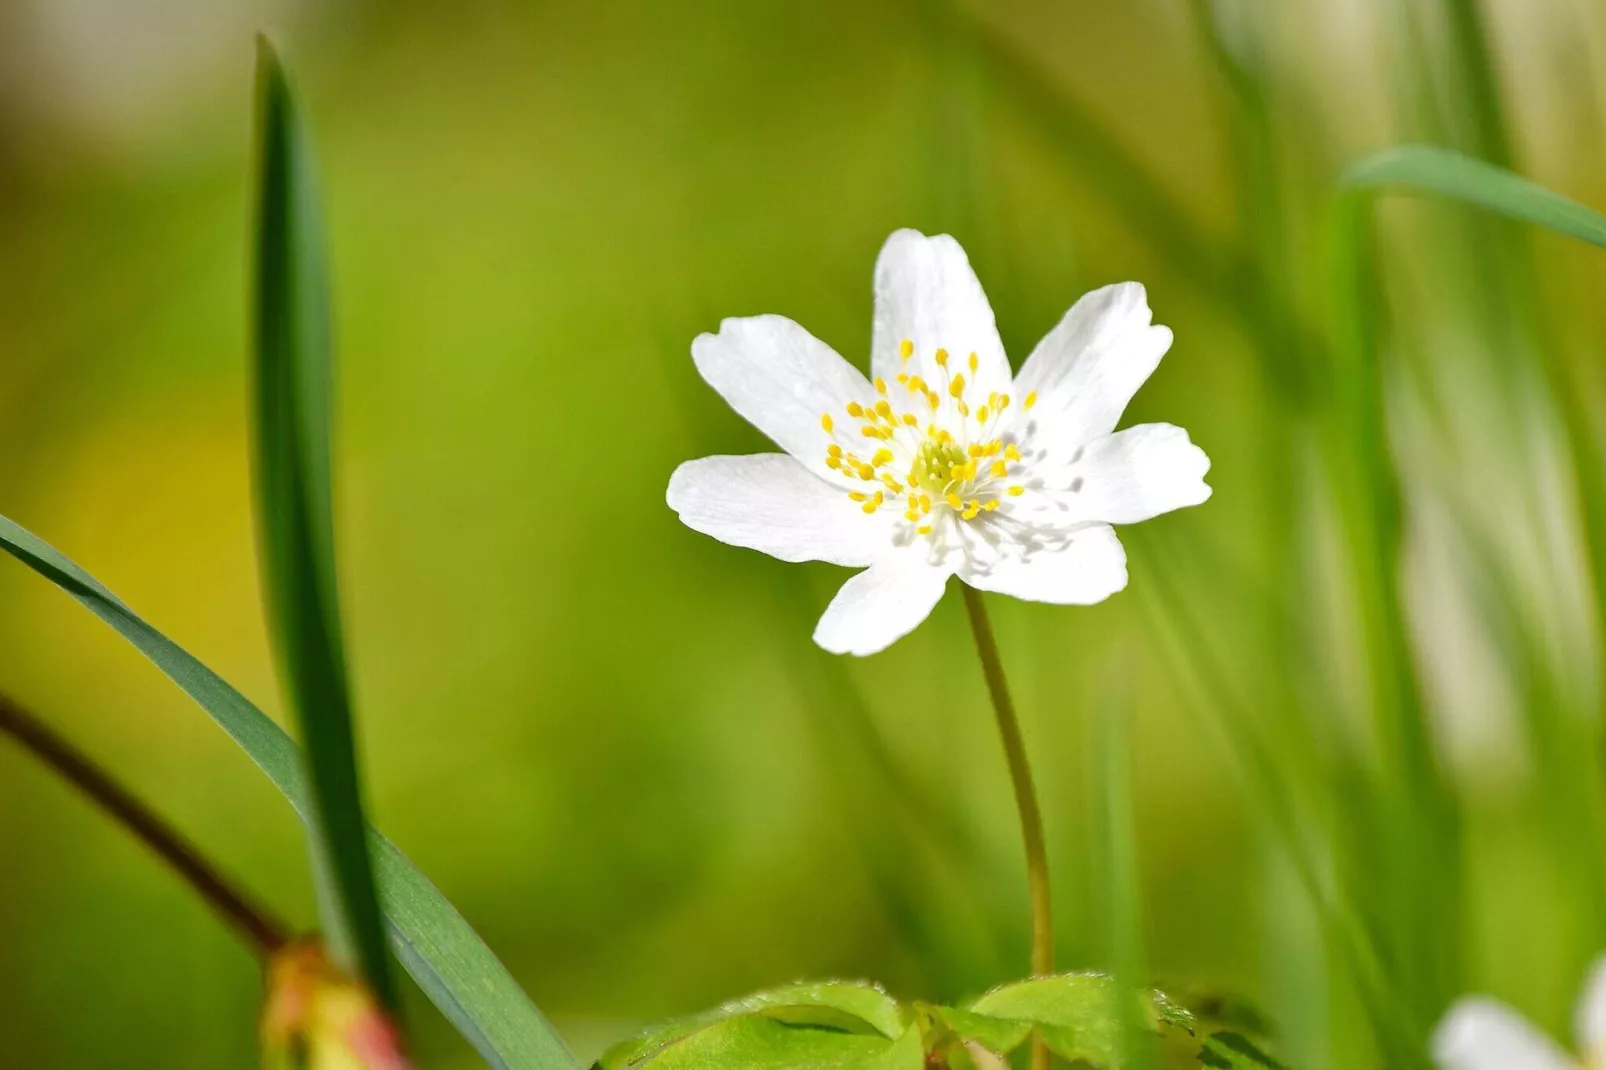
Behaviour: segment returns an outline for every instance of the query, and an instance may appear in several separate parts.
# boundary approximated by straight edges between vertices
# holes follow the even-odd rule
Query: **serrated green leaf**
[[[978,1014],[1032,1024],[1055,1053],[1068,1060],[1081,1060],[1098,1067],[1124,1066],[1123,1052],[1127,1022],[1135,1020],[1158,1032],[1162,1025],[1184,1028],[1189,1019],[1184,1010],[1167,1000],[1149,993],[1123,988],[1105,974],[1082,973],[1030,979],[994,989],[971,1003],[967,1009]]]
[[[579,1063],[506,970],[466,922],[387,839],[371,831],[378,886],[394,950],[411,976],[488,1063],[501,1070],[573,1070]],[[213,672],[143,620],[78,565],[8,519],[0,515],[0,548],[50,580],[123,636],[210,714],[306,820],[307,796],[298,748],[281,728]]]
[[[1600,246],[1606,246],[1606,216],[1510,172],[1451,150],[1427,146],[1404,146],[1383,151],[1360,161],[1345,171],[1340,184],[1353,190],[1387,187],[1418,191],[1473,204],[1509,218],[1524,221]]]
[[[384,1005],[394,1010],[397,998],[368,847],[335,572],[331,479],[329,293],[318,195],[305,132],[283,65],[267,38],[258,37],[258,141],[255,340],[255,446],[257,509],[263,588],[270,633],[288,699],[301,730],[308,776],[308,828],[324,932],[336,963],[366,981]]]
[[[876,1032],[850,1033],[833,1029],[788,1024],[762,1011],[708,1020],[663,1042],[637,1048],[631,1053],[612,1051],[598,1064],[605,1070],[633,1070],[639,1066],[651,1070],[899,1070],[923,1070],[926,1054],[918,1030],[907,1030],[895,1040]]]
[[[971,1010],[946,1006],[933,1006],[928,1009],[937,1020],[960,1039],[978,1044],[990,1051],[1000,1054],[1007,1054],[1026,1041],[1030,1034],[1032,1026],[1028,1021],[996,1017]]]
[[[659,1052],[712,1025],[740,1017],[761,1016],[785,1025],[831,1030],[842,1034],[871,1034],[894,1040],[908,1032],[908,1020],[898,1003],[877,986],[868,982],[806,982],[766,990],[728,1002],[712,1010],[666,1022],[610,1048],[598,1064],[606,1069],[639,1065],[655,1056]]]

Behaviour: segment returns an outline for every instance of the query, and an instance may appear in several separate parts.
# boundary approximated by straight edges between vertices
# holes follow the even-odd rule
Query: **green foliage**
[[[672,1022],[616,1045],[602,1056],[594,1070],[703,1070],[799,1070],[821,1068],[848,1070],[991,1070],[1008,1066],[1007,1058],[1038,1032],[1054,1054],[1090,1070],[1132,1066],[1123,1032],[1134,1019],[1153,1049],[1145,1055],[1171,1052],[1167,1066],[1283,1069],[1242,1033],[1202,1029],[1193,1014],[1160,993],[1127,988],[1104,974],[1074,973],[1027,980],[997,988],[962,1007],[897,1003],[876,987],[861,983],[828,982],[801,984],[759,993],[703,1014]]]
[[[1427,194],[1469,203],[1514,220],[1528,222],[1598,246],[1606,246],[1606,216],[1503,169],[1447,149],[1424,146],[1403,146],[1379,152],[1349,167],[1340,183],[1350,190],[1393,189]]]
[[[511,976],[458,913],[388,840],[370,829],[380,895],[396,955],[436,1005],[492,1066],[504,1070],[566,1070],[578,1063]],[[310,820],[309,794],[303,777],[300,751],[282,729],[218,676],[138,616],[85,571],[44,542],[5,518],[0,516],[0,547],[58,586],[117,631],[211,715],[286,798],[304,821]]]
[[[303,125],[282,65],[267,38],[258,38],[259,131],[256,308],[256,474],[264,592],[271,634],[305,747],[309,787],[309,834],[324,927],[337,961],[352,975],[363,977],[389,1008],[398,1003],[368,849],[338,598],[334,552],[330,426],[331,356],[328,283],[317,189]]]

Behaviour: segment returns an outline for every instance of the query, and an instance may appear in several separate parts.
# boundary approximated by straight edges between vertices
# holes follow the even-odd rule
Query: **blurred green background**
[[[1351,473],[1335,346],[1331,184],[1344,162],[1404,139],[1451,145],[1517,169],[1588,204],[1606,205],[1606,10],[1587,0],[825,2],[330,4],[0,1],[0,510],[62,549],[270,712],[278,709],[257,591],[245,420],[252,31],[274,26],[296,67],[317,140],[331,234],[341,383],[337,486],[343,576],[372,815],[473,923],[583,1058],[645,1022],[803,976],[871,977],[910,997],[953,999],[1024,973],[1028,929],[1018,830],[979,671],[954,598],[906,641],[863,663],[830,659],[808,637],[843,570],[787,566],[684,530],[662,502],[667,475],[684,458],[768,448],[694,376],[688,343],[728,314],[784,313],[863,365],[875,251],[897,226],[953,232],[970,251],[1016,363],[1083,290],[1137,278],[1178,342],[1126,417],[1185,425],[1213,459],[1211,503],[1128,531],[1132,588],[1094,609],[992,604],[1045,801],[1063,966],[1110,966],[1110,905],[1101,899],[1089,757],[1100,719],[1130,718],[1144,946],[1156,981],[1251,998],[1278,1024],[1283,1055],[1307,1068],[1375,1063],[1367,1014],[1289,853],[1296,840],[1326,883],[1354,899],[1419,1030],[1463,990],[1497,993],[1564,1037],[1583,967],[1606,945],[1599,732],[1601,627],[1588,545],[1606,263],[1598,253],[1435,206],[1384,204],[1370,289],[1387,472]],[[37,1068],[249,1066],[259,986],[252,959],[162,868],[49,776],[0,744],[0,1062]],[[286,806],[206,716],[100,623],[23,568],[0,561],[0,684],[88,748],[262,896],[304,925],[314,918],[301,834]],[[423,1066],[474,1066],[469,1050],[420,998],[410,1022]],[[1248,747],[1288,790],[1288,823],[1243,763]],[[1378,604],[1401,626],[1378,651],[1367,629]]]

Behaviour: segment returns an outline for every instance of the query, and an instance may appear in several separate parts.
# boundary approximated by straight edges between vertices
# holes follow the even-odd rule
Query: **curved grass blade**
[[[1450,150],[1426,146],[1404,146],[1379,152],[1349,167],[1341,178],[1340,185],[1351,190],[1391,188],[1435,195],[1472,204],[1512,219],[1523,221],[1599,246],[1606,247],[1606,216],[1508,171]]]
[[[502,1070],[576,1070],[579,1064],[537,1008],[463,918],[387,838],[370,829],[379,894],[387,920],[391,943],[400,961],[434,1003],[492,1067]],[[142,619],[75,563],[8,519],[0,515],[0,548],[58,586],[128,640],[203,708],[268,777],[306,822],[310,796],[303,778],[299,748],[281,728],[213,672]]]
[[[269,40],[258,37],[258,210],[256,244],[255,370],[257,514],[269,628],[290,707],[295,711],[305,748],[310,794],[309,833],[323,925],[337,964],[368,983],[382,1003],[394,1012],[398,1002],[368,850],[335,574],[331,481],[329,296],[319,206],[305,132],[282,65]]]

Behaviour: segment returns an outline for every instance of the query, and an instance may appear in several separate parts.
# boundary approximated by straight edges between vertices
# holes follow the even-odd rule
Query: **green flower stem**
[[[0,693],[0,735],[8,736],[88,797],[162,859],[202,899],[265,958],[287,942],[285,926],[231,885],[191,844],[81,752],[8,697]]]
[[[1022,735],[1009,691],[997,645],[981,592],[967,585],[960,584],[1004,748],[1021,823],[1025,848],[1032,926],[1031,974],[1042,977],[1053,973],[1053,936],[1052,909],[1046,848],[1040,809]],[[1050,1056],[1040,1037],[1034,1037],[1031,1063],[1033,1070],[1047,1070]]]

